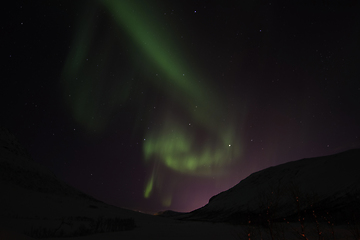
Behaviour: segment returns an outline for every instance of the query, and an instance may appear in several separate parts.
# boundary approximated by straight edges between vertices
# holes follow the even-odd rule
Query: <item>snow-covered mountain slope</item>
[[[297,216],[299,212],[304,212],[314,209],[318,212],[330,214],[339,221],[345,221],[357,214],[360,216],[360,149],[355,149],[333,155],[299,160],[268,168],[252,174],[230,189],[212,197],[207,205],[190,213],[182,215],[178,218],[183,219],[217,221],[246,221],[251,216],[267,215],[274,219],[291,218],[291,216]]]
[[[0,181],[4,183],[12,184],[22,188],[39,192],[58,195],[78,196],[96,201],[95,199],[60,181],[56,177],[53,173],[43,166],[33,161],[26,149],[21,146],[13,134],[11,134],[6,128],[0,128]]]
[[[63,232],[65,236],[79,230],[79,227],[83,224],[82,229],[89,228],[96,223],[107,221],[114,225],[116,221],[120,222],[125,219],[129,222],[128,226],[141,225],[141,222],[156,221],[156,217],[125,209],[115,207],[104,203],[89,196],[61,181],[48,169],[32,160],[29,154],[18,142],[14,136],[6,128],[0,128],[0,235],[6,231],[14,231],[20,233],[26,233],[30,235],[44,235],[46,231],[54,232],[58,229],[57,233]]]

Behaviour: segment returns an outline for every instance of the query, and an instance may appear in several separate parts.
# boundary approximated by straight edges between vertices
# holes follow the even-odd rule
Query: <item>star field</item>
[[[14,2],[2,10],[5,21],[1,24],[3,69],[1,93],[2,111],[0,124],[14,133],[36,161],[48,167],[59,178],[102,201],[118,206],[141,211],[152,212],[168,209],[179,211],[190,211],[206,204],[210,197],[233,186],[252,173],[270,166],[307,157],[325,155],[360,147],[360,98],[359,41],[360,33],[359,4],[309,1],[299,4],[277,1],[226,4],[220,1],[125,1],[106,0],[100,1],[68,3],[63,1]]]

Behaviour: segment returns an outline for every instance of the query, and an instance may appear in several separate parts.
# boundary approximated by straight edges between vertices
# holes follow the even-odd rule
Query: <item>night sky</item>
[[[274,1],[240,1],[230,4],[225,1],[100,0],[96,1],[49,1],[12,1],[1,8],[1,46],[2,72],[0,92],[1,107],[0,124],[10,130],[29,151],[34,160],[48,167],[60,179],[98,199],[117,206],[152,213],[163,210],[189,211],[205,205],[210,197],[233,186],[253,172],[282,163],[303,158],[331,154],[360,146],[360,6],[358,1],[300,1],[293,3]]]

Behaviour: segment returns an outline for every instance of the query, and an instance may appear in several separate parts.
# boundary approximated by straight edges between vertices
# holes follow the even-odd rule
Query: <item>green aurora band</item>
[[[144,137],[143,152],[146,163],[154,162],[154,170],[145,186],[144,197],[149,198],[155,187],[161,188],[160,184],[155,184],[161,177],[155,168],[160,163],[179,173],[205,177],[220,176],[224,174],[223,168],[230,166],[233,160],[241,156],[241,142],[236,139],[234,126],[241,124],[236,118],[226,111],[226,105],[213,94],[209,95],[211,87],[202,85],[195,74],[191,71],[181,56],[176,43],[171,44],[171,34],[161,29],[160,25],[153,16],[151,9],[134,1],[102,0],[98,2],[97,7],[103,7],[108,11],[116,26],[126,32],[130,38],[143,53],[147,57],[144,61],[161,69],[162,78],[149,78],[150,84],[157,87],[177,104],[187,116],[188,122],[182,121],[180,117],[170,112],[164,112],[162,124],[148,131]],[[106,117],[102,120],[88,120],[97,111],[95,102],[105,95],[107,99],[114,102],[114,107],[103,114],[108,117],[125,102],[129,94],[129,86],[120,82],[111,87],[110,93],[105,91],[110,90],[105,88],[96,89],[94,76],[87,75],[88,82],[85,87],[76,85],[71,79],[84,70],[83,66],[90,46],[83,43],[91,41],[93,33],[86,23],[93,13],[89,12],[87,17],[80,23],[78,32],[64,67],[64,90],[74,89],[78,90],[73,99],[68,100],[75,119],[87,129],[96,129],[100,131],[106,127]],[[171,206],[171,195],[167,194],[162,200],[164,205]],[[103,46],[104,52],[110,51],[108,46]],[[201,129],[200,133],[191,127],[196,126]]]
[[[146,161],[154,157],[159,160],[160,160],[168,167],[180,173],[201,176],[210,176],[219,175],[222,166],[230,164],[232,159],[240,154],[240,150],[235,142],[235,138],[229,131],[228,133],[219,131],[215,132],[214,137],[202,140],[197,139],[194,132],[181,127],[173,120],[167,119],[166,122],[160,131],[151,133],[146,139],[144,146],[144,154]],[[218,140],[215,142],[214,138]]]

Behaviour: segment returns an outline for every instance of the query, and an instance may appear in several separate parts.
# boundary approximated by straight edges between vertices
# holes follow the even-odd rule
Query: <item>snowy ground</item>
[[[130,231],[126,231],[110,233],[98,234],[84,237],[68,238],[66,239],[73,240],[87,240],[110,239],[108,240],[117,239],[184,239],[236,239],[233,233],[233,227],[222,224],[200,223],[186,222],[174,221],[170,220],[170,221],[159,224],[151,224],[140,226],[135,229]],[[62,238],[52,238],[52,240],[59,240]]]
[[[288,224],[284,223],[274,225],[272,229],[256,226],[237,226],[221,223],[194,222],[174,220],[160,217],[143,215],[135,219],[136,226],[133,230],[114,232],[101,233],[78,237],[51,237],[45,239],[54,240],[107,240],[130,239],[156,239],[160,240],[165,239],[185,239],[189,240],[196,239],[209,239],[213,240],[234,239],[254,240],[261,239],[265,240],[269,239],[284,239],[288,240],[305,239],[301,235],[301,228],[299,223],[292,223]],[[332,228],[324,222],[320,227],[322,239],[359,239],[360,225],[355,228],[347,226],[339,226]],[[18,233],[6,231],[0,229],[0,240],[25,240],[34,239]],[[318,231],[315,224],[307,224],[305,228],[305,233],[308,240],[319,239]],[[274,238],[270,237],[272,233]]]
[[[143,226],[131,231],[98,234],[84,237],[66,238],[68,240],[98,240],[102,239],[106,240],[129,239],[176,239],[186,239],[190,240],[194,239],[241,239],[262,240],[272,239],[269,229],[265,229],[260,227],[236,226],[233,226],[225,224],[215,223],[173,222],[170,221],[167,223],[157,225],[155,224],[150,224],[146,226]],[[291,224],[291,226],[281,223],[273,233],[273,239],[284,239],[289,240],[304,239],[300,233],[300,228],[298,224]],[[354,232],[346,226],[339,226],[333,229],[335,234],[333,236],[331,228],[322,228],[321,239],[359,239],[359,236],[355,237]],[[307,240],[319,239],[319,235],[315,226],[309,227],[305,230]],[[59,240],[62,238],[51,238],[51,240]]]

